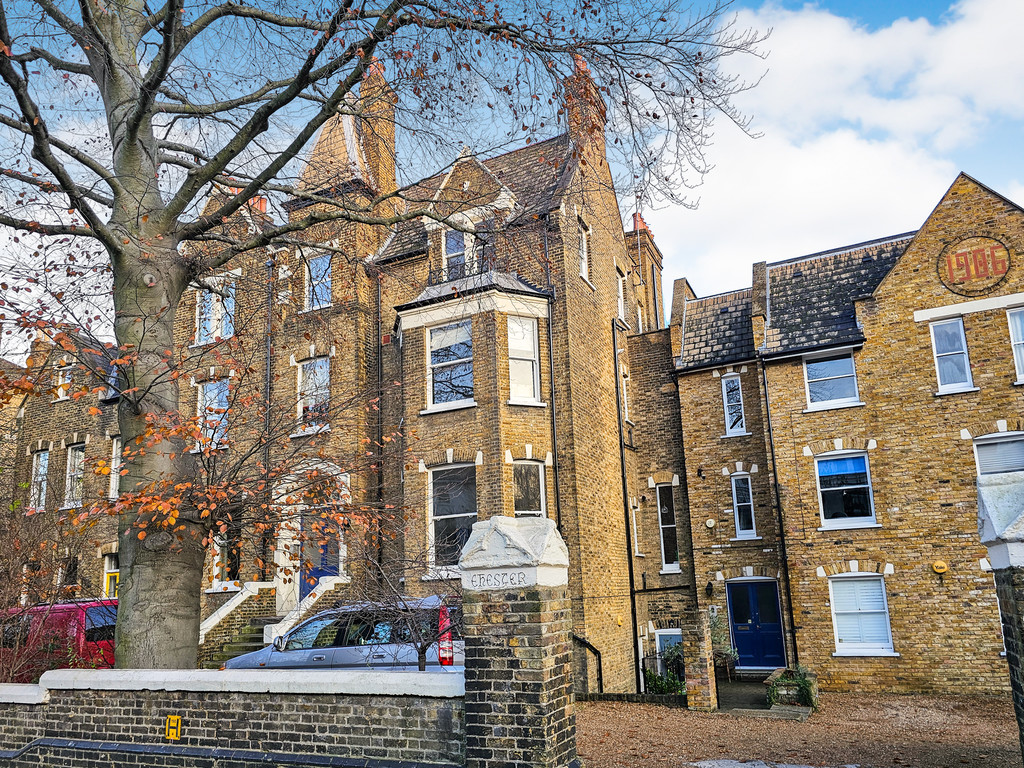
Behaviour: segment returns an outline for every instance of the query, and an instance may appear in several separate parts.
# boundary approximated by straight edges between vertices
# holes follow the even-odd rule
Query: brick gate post
[[[982,543],[988,548],[989,558],[994,570],[1013,700],[1018,725],[1022,754],[1024,755],[1024,650],[1024,472],[978,476],[978,503],[979,533]]]
[[[571,611],[567,588],[568,551],[552,520],[545,518],[515,518],[500,516],[475,524],[461,557],[466,656],[465,667],[466,768],[561,768],[578,765],[571,674]]]

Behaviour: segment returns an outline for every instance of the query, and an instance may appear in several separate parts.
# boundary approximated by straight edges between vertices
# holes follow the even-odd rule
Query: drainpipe
[[[792,642],[793,656],[793,667],[799,664],[795,626],[793,603],[791,591],[786,540],[774,443],[766,368],[763,358],[759,358],[758,362],[761,375],[764,397],[769,452],[771,456],[773,480],[782,572],[787,606],[786,614],[789,621],[789,631]]]
[[[616,320],[612,318],[613,355],[615,387],[621,473],[622,499],[624,513],[628,579],[632,632],[632,638],[636,640],[638,622],[635,596],[633,559],[628,491],[624,436],[624,419],[622,409],[622,397],[619,364],[619,331]],[[633,647],[636,692],[642,691],[642,677],[640,656],[636,641],[630,643]]]
[[[272,254],[265,263],[266,271],[266,307],[264,352],[265,356],[264,405],[264,444],[263,448],[264,482],[267,506],[265,510],[269,513],[272,494],[270,483],[270,464],[271,456],[270,435],[272,422],[271,415],[272,393],[272,358],[273,350],[272,335],[274,280],[274,271],[276,263]],[[270,579],[271,570],[267,562],[270,555],[270,541],[268,531],[263,531],[260,537],[260,558],[262,562],[260,576],[261,582]]]
[[[556,517],[556,526],[560,534],[562,533],[562,516],[560,492],[558,446],[557,437],[558,433],[556,411],[554,355],[553,350],[553,322],[555,295],[555,290],[551,278],[548,236],[550,225],[550,213],[546,213],[544,218],[543,241],[543,259],[548,296],[547,319],[547,335],[549,366],[550,412],[552,452],[553,462],[552,469],[553,477]]]

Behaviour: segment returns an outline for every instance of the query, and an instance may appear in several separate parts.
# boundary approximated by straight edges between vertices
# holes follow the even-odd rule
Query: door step
[[[728,714],[740,717],[767,719],[789,720],[803,722],[807,720],[813,711],[810,707],[775,704],[769,709],[744,709],[740,708],[723,710]]]

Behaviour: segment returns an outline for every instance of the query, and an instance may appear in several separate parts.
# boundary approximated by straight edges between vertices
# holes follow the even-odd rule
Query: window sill
[[[759,541],[764,540],[762,536],[753,535],[755,536],[738,536],[734,538],[728,540],[732,542],[749,541]]]
[[[677,565],[673,566],[669,565],[670,566],[663,566],[659,573],[660,575],[681,574],[681,568]]]
[[[295,314],[299,315],[303,315],[319,311],[325,309],[329,309],[333,307],[332,302],[327,304],[310,307],[307,307],[301,310],[300,310]]]
[[[228,594],[242,591],[242,586],[233,582],[214,582],[212,586],[204,591],[207,594]]]
[[[534,407],[543,408],[547,407],[547,403],[541,401],[531,400],[519,400],[509,399],[506,405],[515,406]]]
[[[1013,382],[1012,381],[1012,386],[1024,386],[1024,379],[1019,379]]]
[[[644,558],[647,556],[644,554],[639,552],[635,552],[633,557]]]
[[[441,405],[431,406],[420,411],[419,415],[426,415],[464,409],[473,408],[477,406],[476,400],[463,400],[458,402],[446,403]]]
[[[57,509],[58,512],[67,512],[80,509],[83,507],[82,503],[72,504],[68,504],[66,503]],[[43,511],[42,507],[36,512]]]
[[[428,573],[421,576],[421,581],[449,580],[461,578],[461,569],[457,566],[446,566],[444,567],[431,567]]]
[[[597,290],[594,284],[585,276],[581,274],[580,277],[581,280],[595,292]]]
[[[974,392],[979,392],[981,388],[972,386],[973,387],[965,387],[942,389],[941,388],[932,395],[938,397],[949,395]]]
[[[324,424],[298,431],[289,435],[289,439],[296,439],[314,436],[323,433],[330,432],[331,428],[329,424]]]
[[[827,402],[819,403],[809,405],[802,412],[806,414],[820,411],[824,411],[865,406],[867,404],[862,401],[831,401]]]
[[[816,529],[819,531],[827,531],[850,530],[872,528],[883,528],[882,524],[877,522],[869,522],[845,525],[841,525],[821,526]]]
[[[896,658],[901,657],[899,653],[893,651],[883,650],[855,650],[851,651],[833,652],[832,657],[885,657]]]
[[[212,452],[228,450],[229,446],[227,443],[221,443],[217,444],[212,444],[204,447],[200,446],[196,446],[190,449],[189,453],[193,455],[203,454],[207,450]]]
[[[749,432],[737,432],[735,433],[721,435],[719,439],[727,439],[731,438],[740,437],[750,436],[753,434]]]
[[[231,336],[225,337],[219,337],[205,341],[192,343],[187,347],[190,349],[197,349],[232,340],[236,337],[233,333]]]

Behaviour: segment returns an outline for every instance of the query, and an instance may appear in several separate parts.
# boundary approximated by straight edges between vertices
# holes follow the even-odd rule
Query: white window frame
[[[298,427],[293,435],[308,435],[330,430],[331,374],[331,360],[330,355],[317,355],[297,362],[297,410],[296,415]],[[321,360],[326,367],[327,374],[326,387],[326,398],[323,402],[327,404],[327,418],[322,422],[307,422],[305,415],[307,407],[307,394],[304,389],[304,383],[306,376],[306,366],[319,364]],[[321,401],[317,401],[313,406]]]
[[[120,435],[116,435],[111,437],[112,443],[108,495],[110,499],[117,499],[120,495],[120,471],[123,466],[123,448]]]
[[[617,317],[624,323],[626,323],[626,280],[627,276],[620,268],[616,267],[617,289]]]
[[[230,385],[228,377],[222,377],[207,380],[197,384],[197,414],[199,429],[204,441],[198,447],[199,451],[207,447],[214,449],[225,447],[227,443],[226,433],[228,426],[228,411],[230,407]],[[211,413],[210,402],[207,397],[207,389],[218,385],[224,385],[224,391],[225,397],[224,412],[216,419],[210,417],[219,415]],[[216,422],[216,426],[211,426],[212,422]],[[213,409],[220,408],[216,404]]]
[[[428,472],[427,503],[428,555],[429,574],[427,578],[453,578],[458,576],[461,571],[457,564],[438,564],[436,558],[435,542],[434,491],[435,477],[436,473],[463,468],[471,468],[476,474],[476,465],[471,463],[454,463],[430,468]],[[474,521],[479,519],[479,498],[474,484],[474,511],[470,513],[444,516],[454,518],[473,518]]]
[[[475,272],[476,253],[471,236],[466,233],[456,230],[447,229],[442,231],[442,267],[444,280],[459,279],[451,274],[449,267],[448,241],[449,235],[461,237],[463,245],[462,256],[463,277],[471,275]]]
[[[234,280],[221,280],[217,287],[230,295],[230,308],[225,306],[225,297],[217,292],[202,288],[196,290],[195,334],[194,346],[207,345],[219,340],[231,339],[235,334],[235,328],[236,290]],[[209,323],[204,323],[204,308],[209,310]],[[204,327],[209,329],[208,333],[203,332]]]
[[[305,311],[310,311],[325,308],[332,306],[332,274],[333,260],[330,252],[316,254],[306,259],[304,266],[305,284],[304,307]],[[315,280],[312,267],[314,261],[326,259],[328,265],[325,274]],[[326,283],[326,301],[320,300],[314,301],[317,293],[316,289]]]
[[[661,573],[677,573],[681,571],[679,560],[679,536],[678,513],[676,507],[674,493],[674,486],[670,483],[663,483],[655,485],[655,499],[656,511],[659,529],[659,543],[662,566]],[[672,562],[666,562],[665,543],[665,528],[673,528],[676,538],[676,559]],[[672,501],[673,521],[672,525],[665,525],[662,520],[661,509],[662,492],[667,492]]]
[[[637,303],[637,333],[644,333],[643,306],[639,300]]]
[[[884,576],[876,574],[848,573],[850,574],[838,574],[829,578],[829,601],[834,633],[835,649],[833,656],[858,656],[862,657],[879,656],[899,656],[894,649],[892,634],[887,592]],[[888,642],[881,645],[862,643],[852,643],[840,642],[839,629],[836,619],[837,612],[835,607],[834,584],[838,582],[851,580],[874,581],[880,583],[883,606],[883,610],[867,611],[845,611],[841,613],[858,614],[864,614],[868,613],[877,614],[884,613],[885,617]]]
[[[514,474],[516,466],[528,466],[537,468],[540,490],[540,508],[535,510],[521,510],[515,509],[515,482],[513,474],[513,504],[514,516],[519,517],[546,517],[547,512],[546,501],[546,480],[543,462],[532,460],[513,460],[513,472]]]
[[[33,511],[40,511],[45,509],[47,498],[50,450],[46,449],[33,452],[32,457],[32,465],[29,492],[29,509]],[[46,456],[46,466],[44,471],[40,473],[41,456]]]
[[[541,403],[540,396],[540,363],[538,323],[537,319],[532,317],[508,316],[509,391],[510,395],[508,404],[519,404],[536,405]],[[532,374],[532,386],[533,394],[529,397],[516,397],[513,393],[513,379],[512,364],[513,360],[530,363]],[[532,353],[528,358],[513,352],[512,335],[512,328],[514,323],[519,323],[528,328],[527,334],[532,340]]]
[[[873,485],[871,475],[870,459],[866,451],[835,451],[816,455],[814,459],[815,480],[819,505],[820,530],[852,529],[870,527],[881,527],[877,520],[873,496]],[[819,463],[824,461],[854,457],[863,457],[865,461],[869,506],[871,510],[871,517],[851,518],[842,518],[838,522],[824,518],[824,504],[820,479]],[[852,488],[861,486],[847,486]]]
[[[860,399],[859,384],[857,375],[855,358],[852,350],[838,349],[819,354],[803,356],[803,370],[807,411],[825,410],[829,409],[865,405]],[[810,383],[814,382],[840,378],[852,378],[854,385],[854,393],[853,397],[838,398],[827,400],[812,401]],[[811,380],[808,376],[808,364],[839,357],[849,357],[853,373],[840,376],[826,377]]]
[[[979,445],[990,445],[995,443],[1024,441],[1024,432],[1005,432],[979,436],[974,439],[973,444],[977,472],[979,476],[982,474],[982,468],[978,450]],[[1004,472],[1024,471],[1024,467],[1020,470],[1011,469],[1002,471]],[[999,474],[1003,472],[987,472],[986,475]]]
[[[119,558],[117,552],[105,554],[103,558],[103,591],[104,597],[111,598],[116,598],[119,584]],[[111,581],[113,578],[113,589],[111,589]]]
[[[211,537],[211,546],[213,557],[211,581],[211,588],[206,592],[236,592],[242,590],[242,572],[241,553],[239,553],[239,569],[238,578],[233,580],[227,578],[228,574],[228,562],[225,556],[226,545],[230,543],[230,531],[217,533]],[[237,550],[241,548],[241,538],[239,534]]]
[[[625,365],[621,365],[620,368],[622,392],[623,410],[623,416],[624,420],[632,424],[630,412],[629,389],[629,383],[630,377],[629,370]]]
[[[735,530],[737,540],[750,539],[760,539],[757,533],[754,499],[753,495],[752,478],[750,474],[744,473],[738,473],[731,476],[731,484]],[[737,481],[746,481],[750,499],[749,505],[750,509],[751,528],[743,531],[740,527],[740,506],[737,494]]]
[[[475,373],[472,331],[472,318],[466,318],[458,321],[425,327],[425,346],[427,373],[427,398],[428,410],[437,411],[454,409],[476,405],[475,398]],[[470,374],[473,379],[474,392],[470,396],[450,401],[434,403],[434,370],[464,364],[467,360],[470,364]],[[431,361],[432,332],[454,327],[460,325],[468,325],[470,340],[470,356],[436,364]]]
[[[1007,319],[1011,341],[1011,349],[1014,360],[1016,375],[1016,384],[1024,384],[1024,332],[1018,336],[1014,331],[1013,317],[1019,316],[1021,321],[1021,325],[1024,326],[1024,308],[1015,308],[1007,310]]]
[[[589,283],[591,278],[590,261],[590,240],[591,230],[581,216],[577,216],[577,232],[579,240],[578,252],[580,263],[580,276]]]
[[[85,466],[86,447],[85,443],[75,443],[67,446],[64,494],[62,509],[71,509],[80,507],[84,504]],[[77,486],[77,494],[71,493]]]
[[[745,412],[740,374],[736,373],[726,374],[721,377],[721,386],[725,424],[725,437],[742,436],[746,436],[750,434],[746,428]],[[730,405],[736,405],[736,403],[730,403],[728,398],[727,383],[735,380],[738,386],[737,392],[739,396],[739,401],[738,403],[741,422],[737,428],[731,427]]]
[[[668,628],[664,629],[657,629],[654,631],[655,641],[654,645],[656,656],[658,660],[658,673],[664,675],[666,670],[662,659],[663,651],[671,647],[682,643],[682,630],[679,628]],[[662,638],[673,638],[677,638],[678,642],[669,644],[662,649]]]
[[[937,393],[940,394],[976,391],[973,381],[970,359],[962,317],[955,317],[929,323],[929,332],[932,344],[933,359],[936,373],[936,381],[938,385]],[[948,357],[961,354],[964,358],[967,377],[967,382],[943,385],[941,381],[939,362],[939,357]],[[962,351],[938,354],[935,343],[935,330],[937,326],[957,324],[962,345]]]
[[[54,395],[53,402],[63,401],[70,399],[70,392],[73,379],[71,366],[62,361],[60,365],[54,369],[52,378]]]

